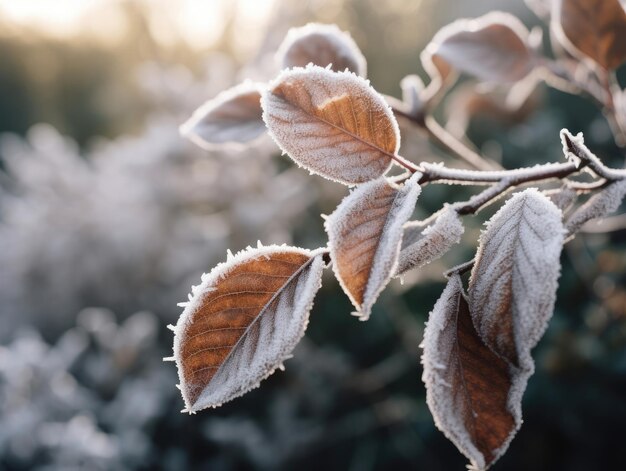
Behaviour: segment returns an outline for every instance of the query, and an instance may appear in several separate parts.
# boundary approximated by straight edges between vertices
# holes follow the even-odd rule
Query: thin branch
[[[420,165],[423,175],[419,181],[420,184],[433,183],[439,183],[459,185],[488,185],[497,183],[503,180],[509,180],[514,184],[519,184],[533,181],[562,178],[566,177],[581,170],[582,166],[577,166],[573,163],[552,163],[523,168],[512,170],[490,171],[481,171],[458,169],[451,169],[441,165],[423,162]]]
[[[444,273],[445,278],[449,278],[453,275],[462,275],[467,272],[471,271],[475,263],[475,259],[471,260],[463,263],[452,268]]]
[[[444,128],[431,116],[425,116],[423,113],[413,114],[404,103],[393,97],[385,96],[395,115],[403,117],[427,133],[433,143],[447,152],[463,160],[476,169],[483,170],[492,170],[502,168],[497,164],[487,159],[474,151],[451,134]]]
[[[437,146],[450,153],[460,158],[469,164],[474,168],[481,170],[492,170],[501,168],[501,166],[475,152],[451,134],[444,128],[431,116],[427,116],[424,120],[424,128],[432,140]]]
[[[579,160],[586,164],[596,175],[609,181],[614,181],[621,180],[626,178],[626,170],[622,169],[612,169],[608,167],[594,154],[584,145],[584,141],[581,134],[575,136],[570,133],[567,129],[563,129],[560,134],[563,145],[563,151],[568,158],[574,157],[575,160]]]

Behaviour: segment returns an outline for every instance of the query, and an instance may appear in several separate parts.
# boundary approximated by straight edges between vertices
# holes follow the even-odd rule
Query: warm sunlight
[[[38,28],[51,33],[63,35],[75,33],[79,26],[81,18],[96,5],[104,3],[104,0],[64,0],[60,1],[46,0],[0,0],[0,13],[12,22]]]
[[[255,32],[267,19],[275,0],[239,0],[235,2],[227,0],[142,0],[150,13],[149,25],[157,40],[167,44],[181,39],[193,47],[200,48],[210,47],[218,41],[223,32],[225,17],[232,11],[236,12],[238,25],[246,29],[254,38]],[[118,13],[125,3],[117,0],[0,0],[0,19],[8,20],[10,24],[32,28],[57,37],[71,37],[81,33],[107,40],[115,40],[125,29],[125,16]]]

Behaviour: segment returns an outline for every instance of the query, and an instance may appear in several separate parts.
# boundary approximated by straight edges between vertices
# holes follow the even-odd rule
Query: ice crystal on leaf
[[[288,358],[305,331],[314,297],[321,285],[321,275],[324,263],[321,251],[313,251],[283,246],[268,246],[242,251],[216,267],[207,275],[203,276],[201,284],[193,288],[190,300],[175,327],[174,353],[179,373],[182,394],[188,411],[193,412],[209,407],[216,407],[255,388]]]
[[[357,313],[362,320],[368,320],[373,304],[396,270],[402,237],[402,227],[412,214],[416,201],[421,189],[417,182],[420,175],[415,173],[401,188],[383,177],[359,186],[348,195],[324,223],[329,237],[329,245],[334,270],[344,290],[357,309]]]
[[[480,238],[478,251],[469,286],[469,302],[478,332],[489,347],[512,365],[520,366],[529,358],[531,350],[542,336],[552,315],[560,271],[560,256],[565,232],[561,219],[561,211],[544,195],[532,188],[513,195],[490,220]]]
[[[397,123],[387,103],[364,79],[350,72],[336,72],[315,65],[283,71],[262,96],[263,116],[271,135],[278,144],[296,163],[312,172],[348,185],[357,184],[377,178],[386,172],[399,149],[400,137]]]
[[[433,223],[429,225],[420,221],[410,222],[405,225],[401,251],[399,257],[399,263],[396,273],[400,275],[411,269],[421,267],[441,257],[455,244],[459,242],[464,231],[464,227],[458,214],[451,206],[447,205],[437,216]]]

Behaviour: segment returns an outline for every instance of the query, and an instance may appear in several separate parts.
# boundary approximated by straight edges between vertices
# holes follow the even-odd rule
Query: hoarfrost
[[[350,185],[362,183],[379,177],[387,171],[399,148],[400,138],[398,126],[391,110],[383,98],[370,86],[368,81],[350,72],[336,72],[316,66],[310,65],[305,68],[299,68],[283,71],[264,93],[261,100],[263,116],[271,135],[281,148],[300,166],[329,179]]]
[[[431,313],[424,334],[422,362],[424,367],[422,376],[427,392],[427,403],[437,426],[471,462],[471,469],[486,469],[505,452],[522,422],[521,399],[529,377],[534,370],[531,362],[521,369],[511,366],[486,346],[475,328],[469,308],[463,292],[463,287],[459,275],[453,275]]]
[[[479,334],[490,348],[515,366],[521,365],[530,358],[530,351],[543,335],[553,311],[560,268],[559,259],[563,243],[564,229],[561,219],[561,211],[544,195],[533,187],[512,196],[489,221],[479,240],[479,246],[469,285],[469,302]]]
[[[404,232],[398,267],[396,271],[396,276],[402,274],[411,269],[421,267],[439,258],[444,254],[455,244],[459,243],[464,232],[464,228],[458,213],[447,204],[431,225],[424,227],[427,223],[418,221],[408,222],[404,227]]]
[[[360,185],[347,196],[325,222],[325,227],[329,237],[329,246],[333,263],[333,269],[342,287],[356,308],[361,320],[368,320],[373,304],[396,270],[402,237],[402,227],[412,214],[416,201],[421,189],[417,182],[421,175],[416,172],[401,188],[388,181],[385,177]]]
[[[324,264],[321,250],[312,251],[290,247],[273,245],[260,248],[248,248],[215,267],[194,293],[190,302],[180,317],[175,330],[174,351],[186,410],[192,413],[208,407],[216,407],[255,388],[288,358],[305,331],[315,295],[321,285],[321,274]]]
[[[566,222],[566,227],[569,235],[576,233],[585,223],[594,219],[603,218],[616,211],[619,207],[626,193],[626,180],[621,180],[610,184],[605,189],[593,195],[581,206],[572,214]]]

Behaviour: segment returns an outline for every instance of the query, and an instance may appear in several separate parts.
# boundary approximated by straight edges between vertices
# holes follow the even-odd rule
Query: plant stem
[[[463,263],[452,268],[443,274],[448,278],[453,275],[462,275],[467,272],[471,271],[475,263],[475,259],[471,260]]]
[[[497,164],[487,159],[474,151],[451,134],[444,128],[431,116],[424,116],[422,113],[418,114],[411,113],[404,104],[395,98],[387,96],[386,98],[395,115],[400,116],[405,118],[427,133],[429,137],[437,146],[451,154],[463,160],[476,169],[481,170],[493,170],[501,167]]]
[[[512,170],[490,171],[482,171],[458,169],[451,169],[440,165],[424,162],[420,164],[423,175],[419,182],[421,184],[432,183],[437,182],[446,184],[477,185],[488,185],[500,182],[504,180],[510,180],[512,184],[519,184],[534,181],[566,177],[581,170],[581,167],[577,167],[574,163],[552,163],[523,168]]]
[[[435,144],[444,150],[462,159],[474,168],[481,170],[492,170],[501,168],[497,163],[488,160],[474,151],[457,139],[444,128],[431,116],[427,116],[424,120],[424,128]]]

